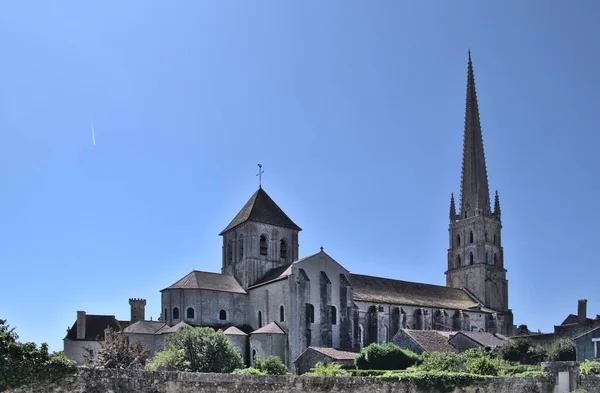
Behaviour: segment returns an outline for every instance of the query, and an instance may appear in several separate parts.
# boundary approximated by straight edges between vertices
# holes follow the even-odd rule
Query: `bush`
[[[355,370],[350,370],[348,371],[350,375],[350,376],[363,377],[373,377],[380,376],[388,374],[395,371],[391,370],[367,370],[353,369]]]
[[[500,372],[500,368],[496,362],[489,359],[485,357],[475,359],[471,360],[467,365],[467,371],[472,374],[480,375],[485,376],[498,376]]]
[[[266,375],[267,373],[252,367],[248,368],[240,369],[233,370],[232,374],[245,375]]]
[[[362,349],[355,359],[355,366],[359,369],[397,370],[403,370],[417,363],[419,357],[413,352],[408,350],[404,350],[391,343],[382,345],[373,343]]]
[[[576,347],[574,343],[571,339],[565,338],[559,338],[552,342],[548,349],[547,356],[547,361],[576,361]]]
[[[311,371],[302,375],[307,376],[347,376],[350,374],[346,370],[342,369],[341,365],[333,362],[326,364],[321,363],[323,362],[318,362],[311,370]]]
[[[264,358],[260,356],[256,356],[253,362],[252,367],[261,371],[269,375],[285,375],[289,373],[289,371],[278,356],[271,356]]]
[[[501,359],[513,362],[518,362],[524,364],[535,364],[545,360],[545,352],[543,347],[533,347],[531,343],[527,340],[513,340],[503,345],[498,351],[498,355]]]
[[[417,366],[412,368],[413,371],[430,372],[466,372],[467,360],[467,355],[460,355],[453,353],[436,353],[430,354],[424,353],[421,358],[421,363]]]
[[[150,362],[146,365],[145,369],[151,371],[185,371],[189,370],[189,362],[185,358],[185,353],[184,349],[177,349],[172,347],[159,352],[157,352]]]
[[[580,364],[580,374],[588,375],[595,374],[597,375],[600,374],[600,362],[587,360]]]
[[[427,391],[452,392],[457,388],[471,386],[485,378],[486,377],[465,373],[439,372],[419,372],[402,371],[388,374],[378,377],[385,380],[406,382],[413,383],[422,389]]]

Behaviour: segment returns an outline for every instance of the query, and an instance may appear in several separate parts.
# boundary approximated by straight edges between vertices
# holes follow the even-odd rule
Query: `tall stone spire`
[[[454,222],[456,219],[456,211],[455,204],[454,195],[452,192],[451,196],[450,207],[449,218],[451,222]]]
[[[489,190],[483,144],[474,76],[470,50],[469,51],[468,70],[464,138],[461,184],[460,207],[460,218],[470,217],[477,215],[489,216],[491,214]]]

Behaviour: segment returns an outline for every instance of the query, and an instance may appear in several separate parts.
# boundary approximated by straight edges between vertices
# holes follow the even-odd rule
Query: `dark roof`
[[[291,267],[293,263],[289,263],[279,267],[274,268],[269,271],[255,284],[251,288],[265,284],[271,282],[286,278],[290,275],[292,271]]]
[[[224,230],[218,235],[222,235],[228,231],[247,221],[251,221],[293,229],[299,231],[301,230],[283,211],[270,197],[262,188],[259,188],[252,196],[236,216]]]
[[[279,326],[276,322],[272,322],[250,333],[253,334],[286,334]]]
[[[499,334],[494,334],[486,332],[461,332],[463,331],[457,333],[454,337],[455,337],[461,334],[467,337],[476,343],[477,343],[483,347],[500,347],[507,343],[510,339],[509,338]]]
[[[105,336],[104,332],[106,328],[110,328],[114,331],[120,331],[121,327],[114,315],[93,315],[87,314],[85,318],[86,328],[86,332],[85,341],[103,341]],[[72,340],[77,340],[77,321],[76,321],[68,331],[65,339]]]
[[[170,328],[165,322],[157,321],[138,321],[123,329],[124,333],[141,334],[158,334],[160,330],[166,328]]]
[[[354,360],[358,353],[351,352],[338,350],[333,348],[317,347],[309,347],[309,348],[329,357],[335,360]]]
[[[438,352],[442,353],[447,352],[458,352],[453,346],[448,343],[448,338],[434,330],[415,330],[403,329],[405,333],[409,335],[423,350],[429,353]]]
[[[370,276],[355,274],[350,274],[350,279],[354,293],[354,300],[362,301],[398,304],[402,304],[414,306],[423,306],[444,309],[467,310],[478,306],[480,304],[464,290],[459,288],[453,288],[428,284],[417,283]]]
[[[566,325],[579,324],[579,320],[577,315],[572,314],[568,314],[570,315],[560,324],[562,325]],[[588,324],[592,325],[594,320],[590,318],[586,318],[586,324]]]
[[[235,279],[233,276],[225,275],[216,273],[196,271],[193,271],[172,285],[167,288],[163,289],[163,291],[169,289],[201,289],[235,293],[246,294],[246,292]]]

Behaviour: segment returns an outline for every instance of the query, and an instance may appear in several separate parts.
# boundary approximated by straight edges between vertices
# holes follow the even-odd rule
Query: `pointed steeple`
[[[497,189],[495,193],[495,198],[493,215],[500,221],[501,211],[499,199],[499,195]]]
[[[490,206],[489,190],[480,121],[471,54],[469,49],[466,102],[462,168],[461,185],[460,214],[460,218],[470,217],[475,215],[477,210],[479,210],[478,214],[485,216],[491,215]]]
[[[449,218],[451,222],[454,222],[456,219],[456,210],[454,196],[452,192],[451,196],[450,207]]]

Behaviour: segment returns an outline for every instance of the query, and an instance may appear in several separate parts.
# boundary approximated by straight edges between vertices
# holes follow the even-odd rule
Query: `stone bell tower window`
[[[461,239],[460,235],[457,235],[457,246],[460,246],[461,244]]]
[[[243,235],[240,235],[239,240],[239,259],[242,259],[244,255],[244,240]]]
[[[284,259],[287,258],[287,243],[283,238],[280,242],[280,258]]]
[[[267,255],[267,242],[266,237],[265,235],[261,235],[259,241],[259,245],[260,255]]]
[[[472,265],[474,262],[474,257],[472,251],[470,254],[470,264]]]
[[[456,259],[456,266],[459,267],[461,266],[461,258],[459,254]]]
[[[474,241],[474,236],[473,231],[470,231],[469,238],[470,243],[472,244]]]

